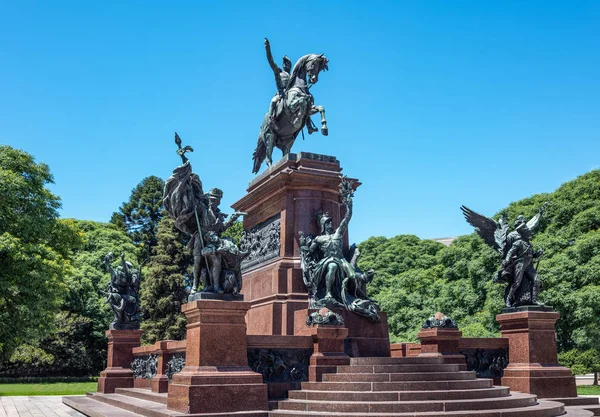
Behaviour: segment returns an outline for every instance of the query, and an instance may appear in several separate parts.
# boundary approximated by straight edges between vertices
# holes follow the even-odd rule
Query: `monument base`
[[[262,375],[251,371],[249,367],[196,367],[186,367],[179,373],[174,375],[168,391],[168,409],[190,414],[211,413],[229,413],[247,411],[264,411],[268,410],[267,385],[263,384]]]
[[[268,411],[267,385],[263,383],[262,375],[251,370],[248,365],[245,316],[250,307],[250,303],[241,301],[235,302],[202,299],[187,303],[181,307],[187,319],[186,365],[182,371],[174,375],[168,389],[168,409],[191,414],[204,413],[229,413],[247,411]]]
[[[344,353],[344,341],[348,334],[348,330],[342,325],[318,325],[309,326],[313,341],[314,351],[309,360],[309,382],[318,382],[323,381],[323,375],[329,373],[337,373],[337,366],[346,366],[350,364],[350,357]]]
[[[142,333],[144,333],[140,330],[109,330],[105,332],[108,339],[107,368],[101,372],[98,381],[98,387],[97,391],[103,393],[114,393],[116,388],[132,388],[134,384],[133,372],[130,368],[133,357],[132,349],[139,346]]]
[[[231,206],[236,210],[247,213],[243,221],[246,242],[252,251],[242,264],[243,291],[247,301],[252,302],[252,308],[247,315],[248,335],[294,335],[296,311],[308,308],[308,298],[300,263],[299,232],[315,236],[320,233],[316,220],[317,213],[328,212],[334,224],[339,224],[345,213],[345,207],[340,202],[340,178],[342,169],[338,160],[332,156],[301,152],[288,154],[252,180],[245,196]],[[344,249],[348,249],[348,238],[344,237]],[[357,185],[358,180],[349,180]]]
[[[560,316],[557,312],[543,310],[547,306],[524,306],[516,308],[519,311],[500,314],[495,317],[500,324],[502,336],[508,338],[509,342],[510,362],[505,370],[501,385],[509,386],[511,390],[535,394],[540,398],[565,398],[577,396],[575,379],[570,370],[558,364],[555,334],[555,324]]]

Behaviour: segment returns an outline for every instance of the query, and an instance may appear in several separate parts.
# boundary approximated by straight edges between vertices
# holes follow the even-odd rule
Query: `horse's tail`
[[[262,164],[266,157],[266,146],[264,138],[264,134],[262,128],[258,138],[257,146],[253,154],[253,158],[254,164],[252,173],[258,173]]]

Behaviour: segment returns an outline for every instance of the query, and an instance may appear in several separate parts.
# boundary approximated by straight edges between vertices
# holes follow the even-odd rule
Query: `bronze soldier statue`
[[[131,263],[125,260],[124,254],[121,255],[121,265],[114,269],[112,268],[111,263],[114,258],[113,253],[108,253],[104,258],[104,262],[106,269],[110,274],[111,278],[107,286],[106,292],[102,292],[106,295],[106,301],[110,306],[114,314],[114,319],[109,328],[112,330],[134,330],[139,329],[140,325],[139,293],[140,279],[139,271],[133,267]]]
[[[180,137],[175,133],[178,152],[184,164],[174,169],[172,176],[165,182],[164,201],[165,210],[174,217],[177,229],[191,236],[188,246],[192,251],[194,256],[192,295],[197,292],[200,282],[204,284],[202,292],[222,294],[227,293],[237,295],[242,288],[241,262],[249,253],[241,250],[232,242],[222,237],[222,233],[234,224],[237,219],[246,213],[236,212],[230,217],[222,212],[219,207],[223,194],[219,188],[212,188],[208,193],[204,193],[202,183],[197,175],[193,173],[191,165],[184,153],[194,151],[189,145],[182,149]],[[232,283],[234,277],[236,282]]]

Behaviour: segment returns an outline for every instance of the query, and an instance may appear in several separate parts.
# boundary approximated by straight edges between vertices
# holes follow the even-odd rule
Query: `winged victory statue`
[[[534,251],[531,241],[532,233],[538,224],[548,203],[545,203],[534,217],[527,221],[523,215],[518,216],[514,223],[514,229],[509,233],[509,222],[504,215],[497,221],[480,214],[462,205],[461,209],[468,223],[474,227],[476,232],[487,244],[500,253],[502,260],[502,265],[494,277],[495,282],[508,284],[505,291],[505,303],[508,308],[526,305],[541,305],[538,299],[541,288],[541,281],[537,271],[537,265],[534,267],[534,260],[539,260],[543,255],[543,250]]]

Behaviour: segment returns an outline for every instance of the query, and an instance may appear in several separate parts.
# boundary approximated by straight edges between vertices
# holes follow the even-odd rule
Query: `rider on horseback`
[[[309,134],[319,130],[310,119],[310,116],[317,113],[321,114],[321,133],[326,136],[328,132],[324,107],[314,105],[314,98],[310,91],[310,87],[318,81],[319,71],[328,70],[328,59],[322,54],[309,54],[300,58],[289,73],[292,62],[285,58],[283,64],[284,70],[280,69],[275,63],[271,53],[269,41],[265,39],[267,58],[274,74],[277,87],[277,93],[271,101],[268,111],[263,120],[257,142],[257,146],[253,154],[253,173],[257,173],[264,159],[270,167],[272,163],[272,152],[274,147],[281,149],[284,156],[288,155],[295,140],[300,131],[306,126]]]

